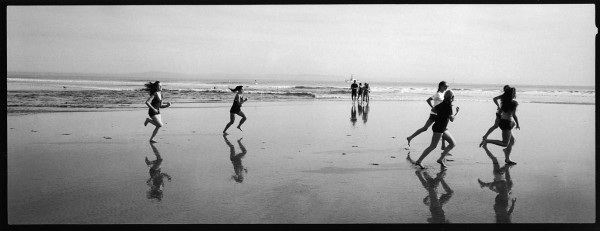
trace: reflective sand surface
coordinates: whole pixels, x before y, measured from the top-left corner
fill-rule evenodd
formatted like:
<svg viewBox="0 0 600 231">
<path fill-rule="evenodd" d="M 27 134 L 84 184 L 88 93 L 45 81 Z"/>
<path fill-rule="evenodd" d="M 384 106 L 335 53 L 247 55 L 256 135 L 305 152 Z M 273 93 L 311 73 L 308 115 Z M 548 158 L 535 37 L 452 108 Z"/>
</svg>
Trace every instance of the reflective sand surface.
<svg viewBox="0 0 600 231">
<path fill-rule="evenodd" d="M 441 150 L 437 149 L 424 160 L 425 170 L 418 170 L 406 159 L 409 154 L 415 160 L 430 142 L 431 130 L 421 134 L 407 146 L 405 138 L 426 122 L 429 107 L 423 102 L 373 101 L 361 107 L 346 101 L 292 102 L 264 103 L 250 101 L 242 107 L 248 119 L 240 132 L 232 125 L 226 138 L 221 132 L 229 118 L 229 104 L 216 104 L 203 108 L 179 108 L 175 105 L 162 111 L 165 124 L 157 136 L 158 144 L 150 145 L 147 141 L 154 127 L 142 125 L 147 111 L 51 113 L 7 116 L 8 204 L 8 224 L 234 223 L 491 223 L 502 222 L 525 223 L 595 223 L 595 105 L 521 104 L 518 113 L 522 129 L 514 131 L 517 140 L 511 157 L 518 165 L 505 167 L 502 147 L 489 145 L 487 150 L 478 147 L 481 137 L 493 123 L 495 106 L 491 103 L 461 102 L 458 95 L 455 104 L 461 107 L 460 115 L 448 128 L 458 142 L 446 172 L 435 162 Z M 500 139 L 500 131 L 496 130 L 489 138 Z"/>
</svg>

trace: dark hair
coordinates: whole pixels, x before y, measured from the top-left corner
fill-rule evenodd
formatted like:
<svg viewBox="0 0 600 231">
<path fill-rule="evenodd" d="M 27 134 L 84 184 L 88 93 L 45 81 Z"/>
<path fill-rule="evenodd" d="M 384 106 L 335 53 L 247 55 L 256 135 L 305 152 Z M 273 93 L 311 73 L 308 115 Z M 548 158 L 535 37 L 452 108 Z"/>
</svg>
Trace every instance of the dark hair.
<svg viewBox="0 0 600 231">
<path fill-rule="evenodd" d="M 239 92 L 237 91 L 242 90 L 243 86 L 239 85 L 240 86 L 235 86 L 237 87 L 233 89 L 229 88 L 232 92 Z"/>
<path fill-rule="evenodd" d="M 505 90 L 505 91 L 501 98 L 502 105 L 501 106 L 501 110 L 505 112 L 510 112 L 516 110 L 517 105 L 518 105 L 516 101 L 513 100 L 516 98 L 516 90 L 514 87 L 510 87 Z"/>
<path fill-rule="evenodd" d="M 156 81 L 154 83 L 150 82 L 149 82 L 145 84 L 145 88 L 144 90 L 149 92 L 149 95 L 152 95 L 158 91 L 158 87 L 160 83 L 160 81 Z"/>
<path fill-rule="evenodd" d="M 508 91 L 506 90 L 510 88 L 510 86 L 509 85 L 505 85 L 503 88 L 503 91 Z"/>
<path fill-rule="evenodd" d="M 445 81 L 440 81 L 442 82 L 439 82 L 438 86 L 438 90 L 437 91 L 439 92 L 441 87 L 445 85 L 446 87 L 447 85 Z"/>
</svg>

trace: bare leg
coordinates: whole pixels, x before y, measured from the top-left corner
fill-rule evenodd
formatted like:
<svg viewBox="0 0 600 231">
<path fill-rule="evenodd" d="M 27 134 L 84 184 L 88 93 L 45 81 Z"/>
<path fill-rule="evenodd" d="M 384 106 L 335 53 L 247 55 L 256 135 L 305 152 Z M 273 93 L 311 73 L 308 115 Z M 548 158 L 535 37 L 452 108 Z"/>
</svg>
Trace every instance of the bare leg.
<svg viewBox="0 0 600 231">
<path fill-rule="evenodd" d="M 494 130 L 498 128 L 500 119 L 497 116 L 496 118 L 493 126 L 490 127 L 483 137 L 483 139 L 487 139 L 487 138 Z"/>
<path fill-rule="evenodd" d="M 223 134 L 227 135 L 229 133 L 226 133 L 227 129 L 235 122 L 235 115 L 234 113 L 230 113 L 230 121 L 225 127 L 223 131 Z"/>
<path fill-rule="evenodd" d="M 242 118 L 239 123 L 237 127 L 240 131 L 242 131 L 241 126 L 246 120 L 247 119 L 245 115 L 241 110 L 240 112 L 239 110 L 238 115 L 242 117 Z"/>
<path fill-rule="evenodd" d="M 442 165 L 442 167 L 447 167 L 445 164 L 445 158 L 449 151 L 453 149 L 455 146 L 455 140 L 451 134 L 447 129 L 443 134 L 442 132 L 443 138 L 447 140 L 449 144 L 442 153 L 440 157 L 440 158 L 436 161 Z"/>
<path fill-rule="evenodd" d="M 154 125 L 157 126 L 158 126 L 156 122 L 154 120 L 147 118 L 146 117 L 145 126 L 149 123 Z"/>
<path fill-rule="evenodd" d="M 159 130 L 163 125 L 160 114 L 156 114 L 158 115 L 154 115 L 151 117 L 152 119 L 153 120 L 149 122 L 156 126 L 151 137 L 150 138 L 150 142 L 152 143 L 156 143 L 156 142 L 153 138 L 156 136 Z"/>
<path fill-rule="evenodd" d="M 503 140 L 502 141 L 498 140 L 494 140 L 486 139 L 482 141 L 482 145 L 483 144 L 489 143 L 504 147 L 508 147 L 509 143 L 510 140 L 512 135 L 510 130 L 502 130 L 502 136 Z"/>
<path fill-rule="evenodd" d="M 513 147 L 515 142 L 514 135 L 513 137 L 511 133 L 511 137 L 507 148 L 503 149 L 503 150 L 505 154 L 505 162 L 508 164 L 516 164 L 516 162 L 515 162 L 510 159 L 510 155 L 512 151 L 512 147 Z"/>
<path fill-rule="evenodd" d="M 446 139 L 443 135 L 442 137 L 442 141 L 441 150 L 445 150 L 446 148 Z"/>
<path fill-rule="evenodd" d="M 421 164 L 422 160 L 432 151 L 433 151 L 439 142 L 440 138 L 441 138 L 443 133 L 436 133 L 434 132 L 432 136 L 431 144 L 427 147 L 419 158 L 415 163 L 417 165 L 422 168 L 424 168 Z"/>
<path fill-rule="evenodd" d="M 423 127 L 415 131 L 411 136 L 407 137 L 408 144 L 410 147 L 410 141 L 415 137 L 421 133 L 425 131 L 432 125 L 434 121 L 429 119 L 428 119 Z"/>
</svg>

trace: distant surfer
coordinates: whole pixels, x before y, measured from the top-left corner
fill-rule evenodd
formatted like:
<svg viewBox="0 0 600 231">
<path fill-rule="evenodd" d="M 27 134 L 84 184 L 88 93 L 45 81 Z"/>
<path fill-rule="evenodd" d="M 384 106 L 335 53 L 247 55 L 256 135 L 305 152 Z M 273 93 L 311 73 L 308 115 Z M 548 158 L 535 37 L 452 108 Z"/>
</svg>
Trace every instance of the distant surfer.
<svg viewBox="0 0 600 231">
<path fill-rule="evenodd" d="M 242 104 L 248 100 L 248 97 L 244 98 L 243 95 L 243 86 L 240 85 L 233 89 L 229 89 L 233 92 L 237 92 L 236 96 L 234 97 L 234 101 L 232 106 L 230 110 L 230 122 L 226 125 L 224 131 L 223 129 L 223 134 L 227 135 L 228 133 L 226 132 L 229 127 L 235 122 L 235 116 L 236 114 L 242 117 L 237 127 L 240 131 L 242 131 L 241 126 L 246 120 L 247 118 L 243 112 L 241 110 Z"/>
<path fill-rule="evenodd" d="M 356 101 L 358 86 L 358 84 L 356 84 L 356 80 L 354 80 L 353 83 L 352 82 L 350 89 L 351 87 L 352 94 L 351 94 L 353 102 L 355 99 Z"/>
</svg>

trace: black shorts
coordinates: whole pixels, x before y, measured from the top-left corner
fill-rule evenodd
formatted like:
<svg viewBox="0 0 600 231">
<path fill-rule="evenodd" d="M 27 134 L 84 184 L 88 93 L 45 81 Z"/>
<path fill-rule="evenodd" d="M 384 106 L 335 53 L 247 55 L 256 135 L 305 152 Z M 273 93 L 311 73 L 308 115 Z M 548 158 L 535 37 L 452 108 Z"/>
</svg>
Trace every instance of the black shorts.
<svg viewBox="0 0 600 231">
<path fill-rule="evenodd" d="M 154 110 L 150 109 L 149 109 L 148 113 L 149 117 L 153 117 L 152 116 L 160 114 L 160 110 L 158 110 L 158 113 L 155 113 Z"/>
<path fill-rule="evenodd" d="M 429 120 L 436 121 L 437 115 L 434 114 L 430 114 L 429 118 L 427 119 Z"/>
<path fill-rule="evenodd" d="M 504 119 L 501 119 L 499 123 L 499 128 L 504 131 L 505 130 L 512 130 L 515 125 L 516 124 L 512 121 Z"/>
<path fill-rule="evenodd" d="M 498 119 L 502 118 L 501 117 L 500 113 L 496 113 L 496 118 Z"/>
<path fill-rule="evenodd" d="M 447 122 L 440 122 L 436 121 L 433 125 L 432 128 L 433 132 L 438 133 L 442 133 L 447 130 Z"/>
<path fill-rule="evenodd" d="M 353 89 L 352 90 L 352 96 L 356 96 L 357 94 L 357 90 Z"/>
</svg>

